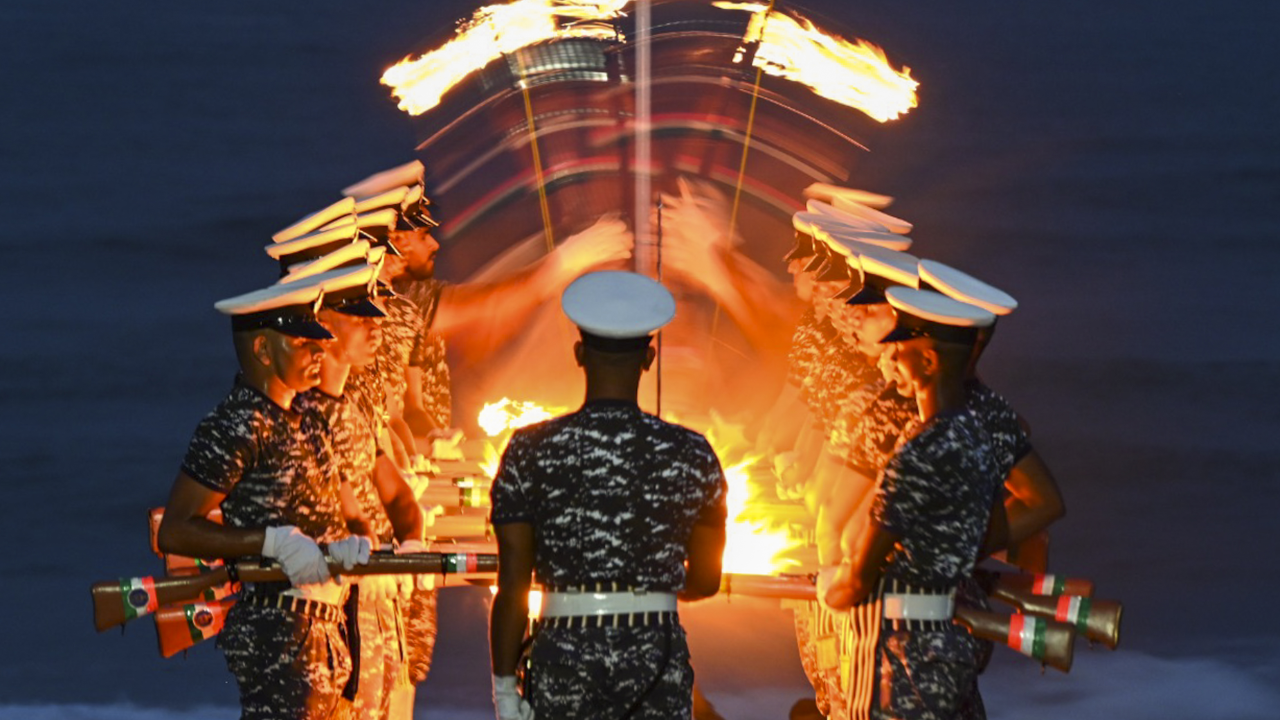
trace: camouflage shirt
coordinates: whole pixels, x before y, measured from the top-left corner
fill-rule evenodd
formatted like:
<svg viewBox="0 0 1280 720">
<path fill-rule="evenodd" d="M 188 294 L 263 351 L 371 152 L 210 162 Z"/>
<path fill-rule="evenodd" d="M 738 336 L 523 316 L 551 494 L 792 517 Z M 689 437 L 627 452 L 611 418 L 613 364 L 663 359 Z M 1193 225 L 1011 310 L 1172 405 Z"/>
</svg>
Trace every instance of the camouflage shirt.
<svg viewBox="0 0 1280 720">
<path fill-rule="evenodd" d="M 824 335 L 824 328 L 834 337 L 834 328 L 824 320 L 820 322 L 811 307 L 804 312 L 793 335 L 788 357 L 788 366 L 787 379 L 793 386 L 802 387 L 806 378 L 812 374 L 821 349 L 831 338 Z"/>
<path fill-rule="evenodd" d="M 1007 477 L 1012 468 L 1032 451 L 1030 439 L 1022 425 L 1017 414 L 1004 398 L 977 379 L 972 379 L 966 385 L 966 404 L 981 421 L 984 427 L 991 437 L 996 450 L 997 467 L 1002 478 Z"/>
<path fill-rule="evenodd" d="M 434 422 L 441 428 L 452 427 L 452 406 L 450 370 L 447 363 L 446 346 L 443 337 L 431 331 L 435 318 L 442 292 L 446 285 L 437 279 L 405 281 L 396 285 L 396 289 L 417 307 L 419 328 L 414 337 L 408 360 L 409 364 L 422 369 L 422 394 L 424 409 Z"/>
<path fill-rule="evenodd" d="M 632 589 L 674 592 L 684 587 L 687 545 L 695 524 L 723 524 L 726 519 L 726 482 L 717 457 L 704 436 L 646 414 L 632 402 L 600 400 L 587 403 L 576 412 L 516 431 L 505 451 L 491 491 L 493 525 L 520 522 L 533 524 L 536 537 L 535 578 L 547 588 L 566 588 L 611 581 Z"/>
<path fill-rule="evenodd" d="M 374 420 L 348 399 L 327 394 L 317 388 L 295 398 L 293 408 L 300 413 L 314 413 L 328 434 L 332 450 L 334 466 L 342 481 L 350 486 L 363 514 L 370 524 L 371 529 L 382 542 L 389 542 L 393 536 L 392 527 L 373 482 L 374 469 L 377 459 L 377 439 L 374 433 Z"/>
<path fill-rule="evenodd" d="M 828 446 L 850 467 L 870 477 L 875 477 L 888 461 L 907 427 L 914 425 L 919 416 L 915 400 L 901 396 L 895 388 L 882 382 L 878 386 L 880 391 L 868 405 L 860 407 L 844 406 L 829 435 Z"/>
<path fill-rule="evenodd" d="M 868 405 L 878 392 L 883 383 L 882 376 L 868 357 L 860 353 L 838 338 L 834 338 L 827 345 L 823 353 L 810 390 L 810 406 L 824 433 L 828 433 L 844 407 L 854 413 L 860 413 Z"/>
<path fill-rule="evenodd" d="M 968 407 L 938 415 L 920 426 L 919 432 L 902 444 L 882 471 L 871 511 L 873 521 L 901 538 L 888 558 L 884 578 L 936 589 L 951 588 L 972 571 L 988 526 L 990 511 L 1004 477 L 999 474 L 993 443 L 981 420 Z"/>
<path fill-rule="evenodd" d="M 239 528 L 263 528 L 271 526 L 293 525 L 318 542 L 333 542 L 348 536 L 339 498 L 339 475 L 335 472 L 328 437 L 314 414 L 282 409 L 267 397 L 238 379 L 227 397 L 198 424 L 181 466 L 187 475 L 212 490 L 226 495 L 220 506 L 227 526 Z"/>
<path fill-rule="evenodd" d="M 979 419 L 992 441 L 998 470 L 1002 478 L 1006 478 L 1014 466 L 1033 450 L 1030 439 L 1022 425 L 1017 414 L 1004 398 L 977 379 L 970 379 L 965 386 L 965 404 Z M 904 439 L 913 435 L 920 423 L 918 413 L 901 435 Z"/>
</svg>

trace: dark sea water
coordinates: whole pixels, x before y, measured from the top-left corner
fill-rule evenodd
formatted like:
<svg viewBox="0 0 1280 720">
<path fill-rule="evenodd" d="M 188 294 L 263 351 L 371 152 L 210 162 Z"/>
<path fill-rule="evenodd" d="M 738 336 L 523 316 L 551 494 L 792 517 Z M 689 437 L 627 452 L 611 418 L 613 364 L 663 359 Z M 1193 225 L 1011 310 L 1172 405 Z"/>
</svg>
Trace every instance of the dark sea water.
<svg viewBox="0 0 1280 720">
<path fill-rule="evenodd" d="M 990 350 L 985 375 L 1033 423 L 1035 441 L 1062 484 L 1070 510 L 1054 535 L 1053 566 L 1095 580 L 1099 594 L 1126 602 L 1123 642 L 1117 653 L 1079 647 L 1074 671 L 1062 676 L 1001 652 L 982 682 L 992 718 L 1274 718 L 1280 716 L 1280 620 L 1275 613 L 1280 487 L 1280 86 L 1275 80 L 1280 4 L 1255 0 L 1220 3 L 1122 0 L 1050 3 L 809 2 L 911 68 L 922 84 L 920 108 L 876 137 L 858 183 L 899 197 L 894 211 L 916 222 L 917 253 L 978 270 L 1022 301 Z M 381 70 L 473 8 L 460 2 L 173 3 L 6 0 L 0 6 L 0 225 L 7 338 L 0 346 L 0 463 L 5 500 L 0 534 L 0 718 L 234 718 L 235 688 L 214 648 L 201 645 L 185 659 L 161 660 L 149 626 L 97 636 L 91 626 L 87 588 L 91 581 L 154 570 L 143 526 L 145 508 L 162 503 L 192 427 L 226 390 L 234 368 L 223 321 L 211 302 L 267 282 L 258 253 L 271 232 L 330 199 L 335 189 L 371 171 L 409 159 L 414 130 L 376 82 Z M 736 599 L 687 612 L 700 676 L 727 718 L 779 718 L 804 689 L 786 616 L 767 603 Z M 490 718 L 483 592 L 448 590 L 435 670 L 418 697 L 422 717 Z"/>
</svg>

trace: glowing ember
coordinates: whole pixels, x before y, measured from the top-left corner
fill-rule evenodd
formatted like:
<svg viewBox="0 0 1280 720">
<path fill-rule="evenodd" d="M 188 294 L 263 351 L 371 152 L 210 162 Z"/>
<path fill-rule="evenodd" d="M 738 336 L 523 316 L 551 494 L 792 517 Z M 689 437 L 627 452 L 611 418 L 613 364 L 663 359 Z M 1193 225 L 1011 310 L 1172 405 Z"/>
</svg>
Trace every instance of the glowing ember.
<svg viewBox="0 0 1280 720">
<path fill-rule="evenodd" d="M 564 412 L 565 408 L 547 408 L 533 402 L 515 401 L 504 397 L 498 402 L 485 404 L 478 417 L 478 423 L 489 437 L 496 437 L 504 432 L 547 420 Z"/>
<path fill-rule="evenodd" d="M 808 19 L 775 11 L 766 13 L 768 5 L 755 3 L 715 2 L 714 7 L 730 10 L 743 10 L 754 13 L 743 43 L 760 42 L 752 64 L 769 74 L 802 83 L 821 96 L 861 111 L 880 122 L 896 119 L 917 105 L 916 89 L 919 83 L 910 77 L 909 68 L 898 71 L 891 66 L 880 48 L 861 39 L 856 44 L 821 31 Z M 735 61 L 740 63 L 746 53 L 740 49 Z"/>
<path fill-rule="evenodd" d="M 393 95 L 399 99 L 399 107 L 412 115 L 419 115 L 438 105 L 444 93 L 471 73 L 484 67 L 490 62 L 528 45 L 553 39 L 576 38 L 612 39 L 616 37 L 615 28 L 604 22 L 623 15 L 622 10 L 631 0 L 517 0 L 508 4 L 482 7 L 474 13 L 471 19 L 460 27 L 454 39 L 437 49 L 416 58 L 407 58 L 386 71 L 381 78 L 382 83 L 391 87 Z"/>
</svg>

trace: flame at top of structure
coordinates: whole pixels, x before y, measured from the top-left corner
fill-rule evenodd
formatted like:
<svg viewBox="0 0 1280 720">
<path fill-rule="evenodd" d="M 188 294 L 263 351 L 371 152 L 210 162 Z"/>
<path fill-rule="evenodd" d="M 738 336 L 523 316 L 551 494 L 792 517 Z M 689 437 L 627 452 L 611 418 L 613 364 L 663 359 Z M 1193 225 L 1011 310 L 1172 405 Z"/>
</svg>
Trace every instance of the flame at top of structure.
<svg viewBox="0 0 1280 720">
<path fill-rule="evenodd" d="M 407 58 L 385 71 L 380 82 L 391 87 L 399 108 L 416 117 L 436 107 L 449 89 L 492 61 L 535 43 L 568 38 L 621 39 L 610 21 L 622 16 L 632 0 L 515 0 L 509 3 L 483 6 L 461 25 L 454 38 L 440 47 L 415 58 Z M 792 13 L 768 10 L 767 4 L 720 1 L 711 5 L 722 10 L 752 12 L 742 44 L 759 43 L 752 63 L 765 73 L 804 84 L 817 94 L 860 111 L 881 122 L 895 119 L 917 106 L 916 81 L 910 77 L 909 68 L 895 71 L 880 48 L 860 38 L 854 43 L 821 30 L 809 20 Z M 733 62 L 742 62 L 746 49 L 740 49 Z"/>
<path fill-rule="evenodd" d="M 819 95 L 861 111 L 880 122 L 896 119 L 918 105 L 916 89 L 920 83 L 911 78 L 909 68 L 898 71 L 893 68 L 880 48 L 860 38 L 854 43 L 824 32 L 807 19 L 775 10 L 770 12 L 766 4 L 750 3 L 715 2 L 717 8 L 753 12 L 743 43 L 760 43 L 752 63 L 765 73 L 804 84 Z M 745 53 L 740 50 L 734 62 L 741 62 Z"/>
<path fill-rule="evenodd" d="M 421 115 L 436 106 L 447 91 L 471 73 L 484 67 L 493 60 L 532 44 L 554 39 L 575 38 L 614 38 L 616 30 L 606 22 L 619 17 L 630 0 L 516 0 L 507 4 L 486 6 L 479 9 L 459 29 L 455 37 L 443 46 L 416 58 L 407 58 L 385 71 L 380 81 L 392 88 L 392 94 L 399 99 L 398 107 L 412 115 Z"/>
</svg>

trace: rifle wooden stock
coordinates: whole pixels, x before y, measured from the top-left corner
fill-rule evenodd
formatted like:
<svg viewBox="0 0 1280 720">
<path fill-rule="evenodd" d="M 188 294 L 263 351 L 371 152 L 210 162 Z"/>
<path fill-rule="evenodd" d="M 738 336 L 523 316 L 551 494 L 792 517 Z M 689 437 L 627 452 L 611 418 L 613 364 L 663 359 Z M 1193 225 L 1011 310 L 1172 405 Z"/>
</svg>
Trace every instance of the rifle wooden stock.
<svg viewBox="0 0 1280 720">
<path fill-rule="evenodd" d="M 224 566 L 205 573 L 190 576 L 151 578 L 125 578 L 95 583 L 91 589 L 94 611 L 95 627 L 100 631 L 123 624 L 128 621 L 156 611 L 160 606 L 191 602 L 200 598 L 202 593 L 227 583 L 231 579 L 228 566 Z M 373 554 L 368 564 L 358 565 L 345 571 L 338 562 L 329 561 L 329 571 L 334 575 L 410 574 L 435 574 L 445 576 L 470 577 L 497 572 L 497 555 L 485 553 L 447 552 L 414 553 L 400 555 L 381 551 Z M 235 566 L 240 580 L 248 582 L 287 581 L 287 576 L 276 562 L 261 559 L 247 558 L 236 561 Z"/>
<path fill-rule="evenodd" d="M 490 504 L 488 487 L 461 487 L 448 483 L 436 484 L 431 482 L 418 499 L 419 503 L 425 506 L 442 506 L 448 508 L 487 508 Z"/>
<path fill-rule="evenodd" d="M 1065 672 L 1069 671 L 1073 658 L 1074 629 L 1070 625 L 1043 618 L 1018 615 L 1005 616 L 957 605 L 954 615 L 955 622 L 963 626 L 976 637 L 1008 646 L 1019 652 Z M 753 596 L 816 601 L 816 588 L 813 578 L 806 576 L 765 576 L 738 574 L 723 574 L 721 584 L 722 592 Z"/>
<path fill-rule="evenodd" d="M 1018 614 L 1006 616 L 957 605 L 954 616 L 955 621 L 965 627 L 976 637 L 1005 645 L 1025 655 L 1064 672 L 1069 672 L 1072 665 L 1075 632 L 1070 625 L 1038 617 Z"/>
<path fill-rule="evenodd" d="M 1069 624 L 1091 641 L 1101 643 L 1110 649 L 1115 649 L 1119 640 L 1119 628 L 1123 605 L 1117 601 L 1096 599 L 1071 595 L 1061 595 L 1054 597 L 1015 592 L 1002 587 L 996 587 L 991 596 L 1023 612 Z"/>
<path fill-rule="evenodd" d="M 162 657 L 168 658 L 218 634 L 225 623 L 226 615 L 229 610 L 236 602 L 236 598 L 225 598 L 216 601 L 189 603 L 179 605 L 162 607 L 157 610 L 154 617 L 159 647 Z"/>
<path fill-rule="evenodd" d="M 1052 574 L 1036 574 L 1004 573 L 980 569 L 975 572 L 975 576 L 990 596 L 1000 592 L 1009 592 L 1025 595 L 1055 596 L 1062 595 L 1072 595 L 1082 597 L 1091 597 L 1093 593 L 1093 582 L 1087 579 L 1066 577 Z"/>
</svg>

